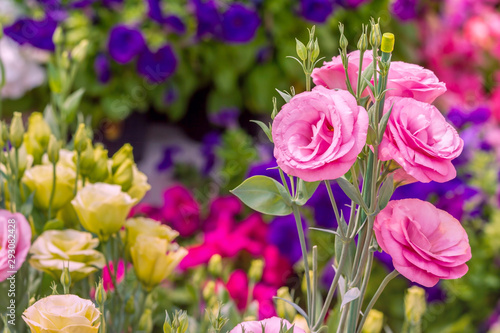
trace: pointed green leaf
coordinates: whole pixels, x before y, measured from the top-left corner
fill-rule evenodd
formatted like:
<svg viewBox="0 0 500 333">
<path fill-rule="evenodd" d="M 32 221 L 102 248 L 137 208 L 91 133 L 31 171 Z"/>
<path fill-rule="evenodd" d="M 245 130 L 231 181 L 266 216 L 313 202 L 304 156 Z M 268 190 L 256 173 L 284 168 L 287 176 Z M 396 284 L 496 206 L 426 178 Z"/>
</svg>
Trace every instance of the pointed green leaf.
<svg viewBox="0 0 500 333">
<path fill-rule="evenodd" d="M 30 215 L 33 209 L 33 205 L 34 197 L 35 192 L 33 191 L 22 205 L 20 209 L 20 213 L 27 217 Z"/>
<path fill-rule="evenodd" d="M 365 211 L 368 211 L 368 208 L 364 202 L 360 193 L 358 189 L 355 188 L 353 184 L 343 177 L 340 177 L 336 179 L 336 180 L 339 185 L 346 195 L 353 201 L 365 209 Z"/>
<path fill-rule="evenodd" d="M 272 178 L 264 176 L 255 176 L 245 180 L 245 181 L 233 190 L 231 192 L 239 198 L 244 203 L 251 208 L 261 213 L 277 216 L 284 216 L 292 213 L 292 201 L 290 196 L 283 185 L 282 185 Z"/>
<path fill-rule="evenodd" d="M 370 65 L 362 72 L 361 79 L 361 86 L 360 88 L 361 92 L 364 91 L 368 84 L 372 85 L 370 81 L 373 75 L 373 67 L 374 66 Z"/>
<path fill-rule="evenodd" d="M 384 182 L 381 187 L 379 193 L 379 198 L 378 205 L 380 210 L 384 209 L 387 205 L 394 191 L 394 183 L 393 174 L 391 174 Z"/>
<path fill-rule="evenodd" d="M 60 220 L 54 219 L 49 221 L 44 225 L 43 230 L 43 231 L 52 230 L 60 230 L 64 229 L 64 222 L 63 222 Z"/>
<path fill-rule="evenodd" d="M 380 143 L 382 139 L 384 134 L 391 114 L 392 114 L 393 106 L 395 104 L 392 104 L 391 107 L 388 112 L 386 112 L 382 117 L 379 126 L 379 136 L 378 136 Z"/>
<path fill-rule="evenodd" d="M 258 125 L 259 125 L 266 135 L 272 144 L 273 141 L 272 138 L 272 132 L 270 124 L 269 126 L 260 121 L 256 120 L 250 120 L 250 122 L 252 122 Z"/>
<path fill-rule="evenodd" d="M 287 103 L 291 100 L 292 96 L 286 91 L 281 91 L 278 89 L 276 89 L 276 90 L 285 101 L 285 103 Z"/>
<path fill-rule="evenodd" d="M 316 190 L 320 183 L 319 181 L 315 182 L 308 182 L 301 180 L 303 179 L 298 179 L 297 197 L 298 198 L 294 200 L 297 205 L 301 206 L 305 204 L 312 196 Z"/>
<path fill-rule="evenodd" d="M 62 106 L 62 112 L 63 118 L 66 123 L 72 123 L 75 118 L 77 109 L 80 104 L 81 99 L 85 91 L 85 89 L 81 88 L 74 92 L 69 96 L 66 98 Z"/>
<path fill-rule="evenodd" d="M 279 297 L 275 296 L 272 298 L 283 301 L 289 304 L 301 315 L 308 321 L 308 317 L 309 318 L 303 309 L 298 305 L 286 299 Z"/>
<path fill-rule="evenodd" d="M 51 105 L 50 104 L 45 107 L 43 114 L 44 115 L 44 119 L 50 127 L 51 131 L 57 139 L 61 139 L 61 135 L 58 122 L 57 117 Z"/>
<path fill-rule="evenodd" d="M 313 227 L 308 228 L 311 230 L 313 230 L 323 232 L 335 235 L 340 237 L 339 233 L 337 231 L 328 229 Z"/>
</svg>

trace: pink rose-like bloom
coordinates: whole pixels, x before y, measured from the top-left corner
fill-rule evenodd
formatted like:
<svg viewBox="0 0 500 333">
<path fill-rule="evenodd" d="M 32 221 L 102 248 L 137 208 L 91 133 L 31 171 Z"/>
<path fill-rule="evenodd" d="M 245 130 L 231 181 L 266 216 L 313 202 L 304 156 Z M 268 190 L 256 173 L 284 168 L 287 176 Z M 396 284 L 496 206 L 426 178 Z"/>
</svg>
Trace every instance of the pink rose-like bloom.
<svg viewBox="0 0 500 333">
<path fill-rule="evenodd" d="M 377 216 L 374 223 L 374 229 L 377 241 L 383 250 L 391 256 L 396 270 L 410 280 L 426 287 L 431 287 L 437 284 L 440 279 L 454 279 L 462 277 L 468 270 L 466 263 L 471 257 L 471 250 L 469 245 L 467 233 L 461 225 L 459 221 L 445 211 L 438 209 L 429 203 L 418 199 L 405 199 L 390 202 Z"/>
<path fill-rule="evenodd" d="M 31 245 L 31 236 L 32 236 L 30 224 L 22 214 L 18 213 L 12 213 L 7 210 L 0 210 L 0 282 L 4 281 L 21 267 L 25 260 Z M 14 254 L 15 262 L 13 267 L 11 267 L 13 256 L 9 258 L 9 254 Z M 15 221 L 14 224 L 10 222 Z M 15 250 L 12 252 L 9 250 Z"/>
<path fill-rule="evenodd" d="M 275 146 L 274 155 L 280 168 L 289 175 L 297 176 L 306 181 L 315 181 L 338 178 L 348 171 L 365 145 L 368 125 L 368 115 L 365 109 L 357 104 L 356 100 L 349 92 L 341 90 L 330 90 L 320 85 L 311 91 L 298 94 L 285 104 L 274 120 L 272 128 L 272 135 Z"/>
<path fill-rule="evenodd" d="M 254 321 L 244 322 L 239 324 L 232 330 L 228 333 L 239 333 L 243 332 L 243 328 L 245 333 L 262 333 L 262 326 L 266 327 L 265 328 L 264 333 L 276 333 L 280 331 L 281 327 L 286 326 L 287 329 L 291 328 L 293 325 L 286 320 L 281 318 L 275 317 L 274 317 L 260 321 Z M 306 332 L 302 329 L 294 326 L 293 333 L 304 333 Z"/>
<path fill-rule="evenodd" d="M 393 160 L 401 166 L 408 175 L 421 182 L 427 183 L 431 181 L 446 182 L 456 177 L 456 171 L 451 161 L 460 155 L 464 144 L 457 132 L 445 119 L 438 109 L 432 105 L 420 102 L 411 98 L 404 98 L 394 97 L 387 99 L 384 109 L 387 112 L 393 104 L 391 115 L 379 149 L 380 159 L 384 161 Z"/>
<path fill-rule="evenodd" d="M 439 96 L 446 92 L 446 85 L 438 79 L 433 72 L 418 65 L 397 61 L 392 61 L 389 72 L 386 97 L 394 96 L 405 97 L 411 97 L 423 102 L 432 103 Z M 324 86 L 330 89 L 347 89 L 345 73 L 340 56 L 336 56 L 329 62 L 325 62 L 321 68 L 314 69 L 312 74 L 313 82 L 317 85 Z M 354 91 L 356 91 L 356 84 L 359 71 L 359 65 L 360 51 L 353 51 L 348 56 L 348 70 L 349 80 Z M 363 57 L 362 71 L 371 65 L 373 59 L 371 51 L 366 51 Z M 368 87 L 361 95 L 364 96 L 371 92 Z"/>
</svg>

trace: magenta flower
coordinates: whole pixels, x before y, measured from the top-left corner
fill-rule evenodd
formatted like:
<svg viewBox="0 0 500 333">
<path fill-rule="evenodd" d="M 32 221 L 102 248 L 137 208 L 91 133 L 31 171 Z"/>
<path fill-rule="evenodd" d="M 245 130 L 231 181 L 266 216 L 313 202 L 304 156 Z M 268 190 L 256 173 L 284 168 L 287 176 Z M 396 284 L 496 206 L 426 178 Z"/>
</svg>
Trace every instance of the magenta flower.
<svg viewBox="0 0 500 333">
<path fill-rule="evenodd" d="M 176 185 L 166 190 L 163 195 L 164 201 L 163 207 L 161 207 L 161 211 L 162 221 L 169 225 L 183 237 L 188 237 L 198 230 L 200 226 L 200 210 L 199 205 L 188 189 L 180 185 Z"/>
<path fill-rule="evenodd" d="M 111 270 L 111 273 L 116 275 L 116 280 L 117 284 L 121 283 L 123 280 L 125 276 L 125 269 L 123 260 L 118 261 L 118 268 L 116 272 L 116 273 L 115 272 L 114 267 L 112 262 L 109 263 L 109 267 L 105 265 L 102 271 L 103 286 L 105 291 L 111 291 L 115 289 L 110 272 Z"/>
<path fill-rule="evenodd" d="M 22 214 L 18 213 L 12 213 L 7 210 L 0 210 L 0 282 L 5 280 L 16 272 L 21 267 L 25 260 L 31 245 L 31 236 L 32 236 L 30 224 Z"/>
<path fill-rule="evenodd" d="M 338 178 L 348 171 L 365 145 L 368 126 L 368 115 L 365 109 L 357 104 L 356 100 L 349 92 L 342 90 L 331 90 L 321 86 L 317 86 L 311 91 L 298 94 L 285 104 L 274 120 L 272 127 L 272 136 L 275 144 L 274 155 L 280 168 L 288 174 L 299 177 L 306 181 L 315 181 Z"/>
<path fill-rule="evenodd" d="M 440 279 L 454 279 L 462 277 L 468 270 L 466 263 L 471 257 L 471 250 L 469 245 L 467 233 L 461 225 L 459 221 L 445 211 L 438 209 L 429 203 L 418 199 L 403 199 L 405 200 L 390 201 L 387 207 L 377 215 L 374 225 L 374 229 L 377 241 L 381 248 L 391 256 L 395 269 L 404 276 L 410 280 L 426 287 L 431 287 L 437 284 Z"/>
</svg>

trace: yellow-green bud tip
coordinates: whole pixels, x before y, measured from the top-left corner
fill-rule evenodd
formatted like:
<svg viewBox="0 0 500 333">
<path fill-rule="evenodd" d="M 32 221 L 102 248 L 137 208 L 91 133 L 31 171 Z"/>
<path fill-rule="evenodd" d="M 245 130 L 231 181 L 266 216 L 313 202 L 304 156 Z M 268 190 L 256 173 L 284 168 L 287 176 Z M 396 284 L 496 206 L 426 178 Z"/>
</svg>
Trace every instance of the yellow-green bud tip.
<svg viewBox="0 0 500 333">
<path fill-rule="evenodd" d="M 394 34 L 390 33 L 384 33 L 382 38 L 381 47 L 381 51 L 386 53 L 390 53 L 393 51 L 394 47 L 395 39 Z"/>
</svg>

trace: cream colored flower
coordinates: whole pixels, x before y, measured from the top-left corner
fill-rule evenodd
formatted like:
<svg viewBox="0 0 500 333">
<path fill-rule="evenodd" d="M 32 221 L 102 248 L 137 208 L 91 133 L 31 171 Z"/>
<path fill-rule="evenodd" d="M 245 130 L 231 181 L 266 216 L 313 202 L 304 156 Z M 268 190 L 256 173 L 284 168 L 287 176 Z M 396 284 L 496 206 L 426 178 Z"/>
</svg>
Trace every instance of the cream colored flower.
<svg viewBox="0 0 500 333">
<path fill-rule="evenodd" d="M 132 247 L 135 243 L 138 236 L 141 235 L 145 235 L 152 236 L 167 240 L 168 242 L 172 242 L 179 234 L 179 233 L 168 226 L 164 225 L 157 221 L 149 218 L 143 217 L 128 218 L 125 224 L 127 237 L 126 241 L 128 247 Z"/>
<path fill-rule="evenodd" d="M 37 165 L 27 170 L 24 175 L 23 182 L 27 185 L 30 190 L 35 192 L 34 199 L 34 203 L 36 207 L 44 210 L 48 210 L 53 183 L 53 169 L 52 165 Z M 56 190 L 52 206 L 53 211 L 58 210 L 71 201 L 75 184 L 75 179 L 76 175 L 75 171 L 62 165 L 58 164 L 56 167 Z"/>
<path fill-rule="evenodd" d="M 119 231 L 123 226 L 131 208 L 137 202 L 126 193 L 122 192 L 120 185 L 113 185 L 102 183 L 96 183 L 94 184 L 89 184 L 79 190 L 75 198 L 71 201 L 81 223 L 85 229 L 98 235 L 100 239 L 105 241 L 113 234 Z"/>
<path fill-rule="evenodd" d="M 133 174 L 133 180 L 131 188 L 128 190 L 128 194 L 139 202 L 151 188 L 150 184 L 148 183 L 148 179 L 146 175 L 140 171 L 135 164 L 132 166 Z"/>
<path fill-rule="evenodd" d="M 78 281 L 84 278 L 90 274 L 104 267 L 105 261 L 103 254 L 94 249 L 100 244 L 97 238 L 93 238 L 90 233 L 69 229 L 65 230 L 49 230 L 42 233 L 35 241 L 32 245 L 30 250 L 31 258 L 29 262 L 34 268 L 48 273 L 58 280 L 64 267 L 69 265 L 72 282 Z"/>
<path fill-rule="evenodd" d="M 57 165 L 61 165 L 70 168 L 76 172 L 75 156 L 75 152 L 65 149 L 61 149 L 59 152 L 59 160 L 57 164 Z M 48 155 L 44 154 L 42 158 L 42 164 L 52 164 L 49 160 Z"/>
<path fill-rule="evenodd" d="M 32 333 L 97 333 L 100 325 L 99 319 L 101 314 L 91 301 L 83 299 L 75 295 L 51 295 L 36 302 L 23 312 L 23 319 L 30 328 Z"/>
<path fill-rule="evenodd" d="M 188 252 L 185 248 L 180 247 L 176 244 L 169 243 L 166 239 L 147 235 L 139 235 L 136 239 L 135 245 L 131 247 L 131 253 L 132 261 L 137 278 L 142 284 L 146 290 L 150 290 L 160 283 L 169 276 Z"/>
</svg>

